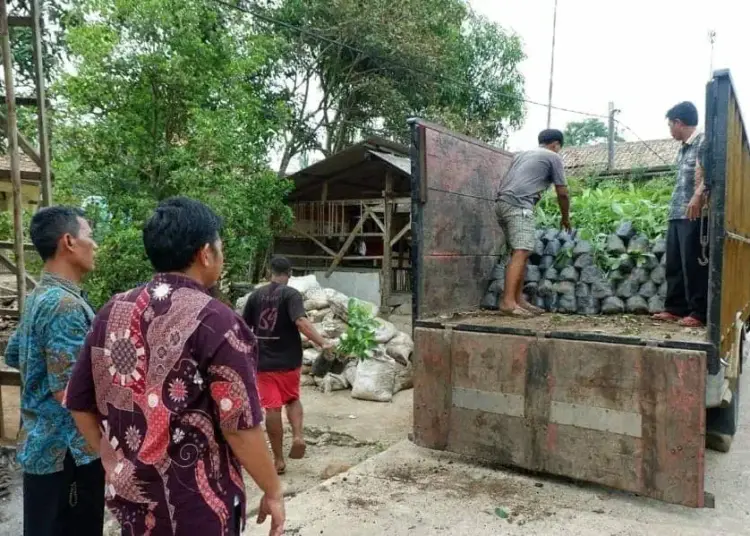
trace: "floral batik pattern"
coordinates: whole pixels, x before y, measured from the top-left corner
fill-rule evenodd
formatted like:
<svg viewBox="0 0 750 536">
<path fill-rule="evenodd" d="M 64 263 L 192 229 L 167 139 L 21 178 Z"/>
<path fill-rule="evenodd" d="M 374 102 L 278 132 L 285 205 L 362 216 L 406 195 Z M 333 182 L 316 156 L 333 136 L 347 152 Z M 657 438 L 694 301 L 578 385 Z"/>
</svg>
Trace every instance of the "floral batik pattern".
<svg viewBox="0 0 750 536">
<path fill-rule="evenodd" d="M 62 472 L 66 452 L 70 451 L 77 465 L 85 465 L 96 460 L 99 456 L 90 450 L 84 439 L 78 432 L 70 414 L 54 397 L 56 393 L 64 392 L 95 313 L 84 298 L 80 288 L 70 281 L 49 273 L 44 273 L 35 289 L 29 294 L 16 331 L 12 334 L 5 352 L 5 361 L 8 366 L 19 369 L 22 380 L 21 408 L 22 422 L 17 458 L 24 472 L 39 475 Z"/>
<path fill-rule="evenodd" d="M 246 430 L 261 424 L 262 416 L 255 380 L 257 346 L 254 337 L 243 321 L 229 308 L 211 297 L 205 289 L 186 277 L 159 274 L 147 285 L 115 297 L 98 315 L 68 387 L 66 403 L 70 409 L 97 413 L 104 431 L 102 457 L 107 476 L 107 503 L 129 534 L 151 536 L 186 534 L 224 535 L 236 530 L 231 514 L 238 499 L 244 513 L 244 491 L 239 464 L 220 430 Z"/>
</svg>

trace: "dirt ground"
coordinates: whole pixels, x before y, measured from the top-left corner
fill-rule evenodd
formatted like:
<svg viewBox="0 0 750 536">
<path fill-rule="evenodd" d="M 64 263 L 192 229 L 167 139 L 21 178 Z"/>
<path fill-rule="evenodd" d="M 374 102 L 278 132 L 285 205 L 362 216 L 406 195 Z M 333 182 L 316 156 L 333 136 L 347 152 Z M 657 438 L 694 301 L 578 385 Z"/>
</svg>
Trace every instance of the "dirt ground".
<svg viewBox="0 0 750 536">
<path fill-rule="evenodd" d="M 304 387 L 302 398 L 305 409 L 305 432 L 309 445 L 306 458 L 302 460 L 288 460 L 287 473 L 282 477 L 286 496 L 293 497 L 350 468 L 384 451 L 394 444 L 406 439 L 412 424 L 412 390 L 407 390 L 396 394 L 391 403 L 382 403 L 362 401 L 351 398 L 349 390 L 325 394 L 312 387 Z M 22 534 L 22 502 L 20 476 L 16 473 L 15 485 L 10 498 L 0 501 L 0 536 L 17 536 Z M 6 431 L 18 429 L 18 412 L 11 409 L 17 407 L 18 393 L 4 387 L 3 400 L 6 411 Z M 256 509 L 261 495 L 251 480 L 247 479 L 248 509 L 252 512 Z M 107 523 L 105 534 L 109 536 L 119 536 L 120 532 L 116 522 L 110 519 Z M 1 459 L 0 463 L 7 463 L 7 459 Z"/>
<path fill-rule="evenodd" d="M 556 331 L 578 332 L 635 337 L 652 340 L 669 340 L 695 342 L 702 342 L 706 340 L 706 329 L 685 328 L 676 324 L 653 321 L 650 317 L 633 315 L 589 316 L 554 314 L 545 314 L 531 318 L 521 318 L 504 316 L 497 312 L 485 311 L 458 313 L 448 317 L 441 317 L 430 320 L 451 325 L 464 324 L 525 329 L 541 333 Z"/>
</svg>

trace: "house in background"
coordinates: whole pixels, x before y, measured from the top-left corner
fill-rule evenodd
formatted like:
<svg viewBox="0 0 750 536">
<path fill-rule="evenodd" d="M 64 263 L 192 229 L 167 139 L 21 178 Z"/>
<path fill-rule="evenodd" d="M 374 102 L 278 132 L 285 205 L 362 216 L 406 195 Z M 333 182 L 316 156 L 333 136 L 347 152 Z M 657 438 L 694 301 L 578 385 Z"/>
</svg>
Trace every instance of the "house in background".
<svg viewBox="0 0 750 536">
<path fill-rule="evenodd" d="M 38 166 L 24 154 L 19 153 L 22 188 L 22 204 L 25 209 L 34 212 L 39 204 L 41 196 L 41 172 Z M 10 157 L 7 153 L 0 156 L 0 210 L 5 211 L 12 211 L 13 206 L 12 201 L 12 188 L 10 168 Z"/>
<path fill-rule="evenodd" d="M 608 169 L 608 143 L 584 146 L 564 147 L 560 154 L 563 159 L 566 174 L 570 176 L 578 176 L 594 174 L 601 176 L 614 176 L 637 173 L 647 176 L 661 175 L 675 170 L 677 155 L 680 148 L 680 142 L 672 139 L 655 140 L 628 142 L 615 142 L 614 163 L 612 169 Z"/>
<path fill-rule="evenodd" d="M 407 304 L 411 299 L 410 276 L 411 218 L 411 164 L 408 147 L 380 137 L 371 137 L 290 175 L 295 187 L 286 200 L 294 213 L 294 222 L 291 228 L 275 237 L 273 252 L 290 258 L 297 275 L 314 274 L 322 285 L 351 296 L 378 304 L 385 310 Z"/>
</svg>

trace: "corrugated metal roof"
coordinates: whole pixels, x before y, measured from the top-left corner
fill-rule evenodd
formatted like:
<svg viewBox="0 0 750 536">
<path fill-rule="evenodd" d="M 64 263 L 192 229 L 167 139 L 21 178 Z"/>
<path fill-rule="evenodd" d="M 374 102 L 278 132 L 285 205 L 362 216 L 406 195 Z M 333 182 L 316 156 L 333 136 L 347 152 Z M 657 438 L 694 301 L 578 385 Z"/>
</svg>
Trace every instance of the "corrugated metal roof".
<svg viewBox="0 0 750 536">
<path fill-rule="evenodd" d="M 410 158 L 382 152 L 374 150 L 370 150 L 369 153 L 377 157 L 411 177 L 411 162 Z"/>
</svg>

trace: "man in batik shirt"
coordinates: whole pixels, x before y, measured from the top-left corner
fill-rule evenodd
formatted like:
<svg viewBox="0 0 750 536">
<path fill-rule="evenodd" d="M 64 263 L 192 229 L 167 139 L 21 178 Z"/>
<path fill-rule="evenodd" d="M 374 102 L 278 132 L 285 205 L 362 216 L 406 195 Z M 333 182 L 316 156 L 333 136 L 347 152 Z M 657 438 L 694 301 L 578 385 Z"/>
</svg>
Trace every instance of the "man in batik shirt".
<svg viewBox="0 0 750 536">
<path fill-rule="evenodd" d="M 101 536 L 103 529 L 104 505 L 104 473 L 96 451 L 90 449 L 77 429 L 69 412 L 61 405 L 63 394 L 94 315 L 80 288 L 82 277 L 93 269 L 96 245 L 92 238 L 89 224 L 76 209 L 58 206 L 42 209 L 35 214 L 30 225 L 31 240 L 44 263 L 44 270 L 38 285 L 28 297 L 17 329 L 11 337 L 5 353 L 6 364 L 20 370 L 23 387 L 21 397 L 22 425 L 17 457 L 23 471 L 24 536 L 49 536 L 67 534 L 86 536 Z"/>
<path fill-rule="evenodd" d="M 204 204 L 185 198 L 172 198 L 161 203 L 143 230 L 145 250 L 157 273 L 150 283 L 114 297 L 97 315 L 68 387 L 65 401 L 87 441 L 99 447 L 106 472 L 106 502 L 121 524 L 124 536 L 198 535 L 203 536 L 239 535 L 244 524 L 245 496 L 241 468 L 245 468 L 264 493 L 259 510 L 259 524 L 269 515 L 272 519 L 270 535 L 283 534 L 284 510 L 281 486 L 261 428 L 262 412 L 256 387 L 257 344 L 248 327 L 236 313 L 207 293 L 222 274 L 223 258 L 219 218 Z"/>
</svg>

